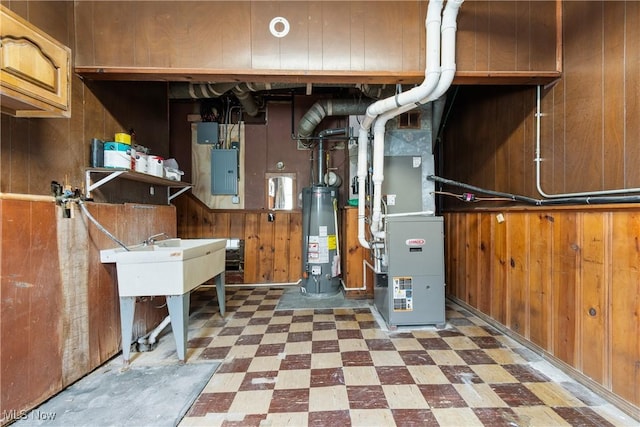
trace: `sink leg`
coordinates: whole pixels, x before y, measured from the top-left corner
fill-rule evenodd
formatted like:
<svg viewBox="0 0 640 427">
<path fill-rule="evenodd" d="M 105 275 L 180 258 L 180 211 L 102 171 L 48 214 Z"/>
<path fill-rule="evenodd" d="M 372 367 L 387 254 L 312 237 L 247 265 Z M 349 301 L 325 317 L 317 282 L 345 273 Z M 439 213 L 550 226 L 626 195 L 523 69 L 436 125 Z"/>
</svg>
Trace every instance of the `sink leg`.
<svg viewBox="0 0 640 427">
<path fill-rule="evenodd" d="M 167 304 L 171 321 L 172 329 L 175 339 L 177 351 L 178 359 L 184 362 L 186 353 L 186 344 L 189 310 L 190 293 L 188 292 L 182 295 L 170 295 L 166 296 Z"/>
<path fill-rule="evenodd" d="M 215 282 L 221 317 L 224 317 L 225 313 L 225 301 L 226 297 L 225 286 L 225 273 L 221 272 L 220 274 L 215 277 Z"/>
<path fill-rule="evenodd" d="M 130 351 L 132 335 L 135 307 L 135 297 L 120 297 L 120 310 L 121 332 L 121 340 L 124 364 L 128 366 L 130 358 Z"/>
</svg>

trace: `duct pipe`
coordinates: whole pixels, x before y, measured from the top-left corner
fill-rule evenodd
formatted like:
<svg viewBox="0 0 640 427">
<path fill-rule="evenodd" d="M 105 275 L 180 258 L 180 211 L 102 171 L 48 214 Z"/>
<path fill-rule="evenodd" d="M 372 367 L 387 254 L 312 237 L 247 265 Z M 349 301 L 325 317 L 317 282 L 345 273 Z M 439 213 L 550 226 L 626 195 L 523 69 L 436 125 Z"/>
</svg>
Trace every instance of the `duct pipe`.
<svg viewBox="0 0 640 427">
<path fill-rule="evenodd" d="M 296 83 L 283 83 L 279 84 L 275 83 L 243 83 L 231 82 L 229 83 L 175 83 L 170 85 L 169 92 L 169 99 L 200 99 L 217 98 L 222 96 L 229 91 L 232 91 L 242 105 L 244 111 L 250 116 L 255 117 L 258 113 L 258 107 L 250 93 L 253 92 L 304 87 L 304 84 Z"/>
<path fill-rule="evenodd" d="M 397 91 L 396 85 L 389 85 L 385 84 L 377 85 L 361 84 L 363 85 L 355 85 L 364 95 L 377 100 L 389 97 L 394 96 Z"/>
<path fill-rule="evenodd" d="M 314 103 L 301 119 L 298 125 L 298 138 L 304 139 L 310 137 L 317 126 L 326 116 L 332 116 L 363 115 L 370 104 L 365 101 L 357 100 L 347 100 L 323 99 Z"/>
<path fill-rule="evenodd" d="M 178 83 L 172 83 L 169 88 L 169 99 L 191 99 L 214 98 L 219 97 L 236 88 L 236 92 L 244 93 L 245 92 L 254 92 L 305 87 L 305 85 L 300 83 L 239 83 L 235 82 L 215 83 Z"/>
<path fill-rule="evenodd" d="M 258 107 L 253 96 L 251 95 L 252 87 L 249 83 L 244 83 L 234 87 L 232 91 L 241 104 L 244 110 L 249 116 L 253 117 L 257 116 L 258 112 Z"/>
<path fill-rule="evenodd" d="M 223 95 L 237 85 L 237 83 L 234 82 L 230 83 L 174 83 L 169 86 L 169 99 L 189 99 L 216 98 Z"/>
</svg>

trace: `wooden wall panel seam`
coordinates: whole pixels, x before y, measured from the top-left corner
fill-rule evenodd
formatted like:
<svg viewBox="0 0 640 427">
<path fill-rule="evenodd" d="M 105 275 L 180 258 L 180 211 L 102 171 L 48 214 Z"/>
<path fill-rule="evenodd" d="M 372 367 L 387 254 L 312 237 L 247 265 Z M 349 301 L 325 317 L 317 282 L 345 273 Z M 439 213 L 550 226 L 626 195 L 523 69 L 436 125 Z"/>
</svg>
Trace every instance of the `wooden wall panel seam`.
<svg viewBox="0 0 640 427">
<path fill-rule="evenodd" d="M 636 301 L 640 300 L 638 283 L 640 252 L 637 236 L 628 231 L 640 227 L 640 215 L 635 208 L 612 212 L 591 207 L 580 210 L 552 210 L 547 214 L 537 211 L 508 212 L 502 224 L 492 220 L 490 239 L 496 244 L 492 258 L 478 256 L 478 260 L 493 266 L 498 276 L 489 282 L 492 298 L 501 296 L 507 308 L 501 320 L 501 307 L 493 299 L 488 311 L 481 311 L 528 342 L 544 351 L 576 373 L 590 379 L 616 396 L 615 400 L 623 400 L 640 408 L 640 394 L 636 390 L 636 365 L 640 357 Z M 466 292 L 475 287 L 481 274 L 479 266 L 474 279 L 472 270 L 476 264 L 470 251 L 484 240 L 476 227 L 483 221 L 483 217 L 493 219 L 495 212 L 469 212 L 445 213 L 449 297 L 476 309 L 479 304 Z M 542 346 L 532 341 L 532 283 L 537 255 L 550 251 L 550 259 L 539 264 L 548 270 L 551 280 L 543 279 L 551 310 L 540 327 L 547 328 L 549 338 L 541 340 Z M 503 280 L 499 280 L 499 265 L 503 264 L 500 247 L 503 243 L 507 269 L 526 268 L 523 277 L 515 270 L 503 275 Z M 524 319 L 516 312 L 523 304 L 527 306 L 526 313 L 529 331 L 512 327 Z M 552 240 L 536 249 L 531 244 L 519 247 L 517 241 L 531 241 L 536 238 Z M 526 291 L 519 287 L 528 282 Z M 528 258 L 522 258 L 526 251 Z"/>
<path fill-rule="evenodd" d="M 605 327 L 605 343 L 606 347 L 604 353 L 604 359 L 603 386 L 611 391 L 611 373 L 612 351 L 611 331 L 612 323 L 612 287 L 613 280 L 612 276 L 613 250 L 613 235 L 612 231 L 613 227 L 612 214 L 606 212 L 605 217 L 606 221 L 605 232 L 606 239 L 605 240 L 604 272 L 605 282 L 607 285 L 605 307 L 606 312 Z"/>
<path fill-rule="evenodd" d="M 583 266 L 584 262 L 583 258 L 585 245 L 583 228 L 584 224 L 584 213 L 578 213 L 576 216 L 576 221 L 577 239 L 580 256 L 578 255 L 576 269 L 581 273 L 576 275 L 576 293 L 575 316 L 576 322 L 575 329 L 576 333 L 575 338 L 576 343 L 575 348 L 579 350 L 575 352 L 574 366 L 580 371 L 584 373 L 583 358 L 583 344 L 582 330 L 583 323 L 582 319 L 583 315 L 584 293 Z"/>
</svg>

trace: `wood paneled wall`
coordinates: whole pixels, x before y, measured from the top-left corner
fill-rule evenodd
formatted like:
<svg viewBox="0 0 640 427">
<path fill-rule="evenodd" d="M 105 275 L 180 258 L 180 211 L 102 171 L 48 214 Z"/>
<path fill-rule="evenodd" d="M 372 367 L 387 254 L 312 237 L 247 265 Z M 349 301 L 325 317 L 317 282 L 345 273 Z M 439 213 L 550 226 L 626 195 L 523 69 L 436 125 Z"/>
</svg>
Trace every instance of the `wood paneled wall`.
<svg viewBox="0 0 640 427">
<path fill-rule="evenodd" d="M 120 319 L 115 265 L 101 265 L 99 250 L 118 246 L 91 223 L 74 205 L 74 218 L 62 218 L 62 209 L 53 203 L 0 198 L 0 296 L 0 341 L 2 345 L 0 369 L 0 424 L 11 421 L 3 418 L 34 407 L 104 363 L 120 351 Z M 88 209 L 98 221 L 126 244 L 138 243 L 150 235 L 162 232 L 176 234 L 175 208 L 171 206 L 88 204 Z M 161 321 L 167 313 L 163 299 L 137 303 L 134 325 L 134 338 L 144 335 Z"/>
<path fill-rule="evenodd" d="M 482 1 L 466 0 L 461 7 L 457 25 L 458 31 L 456 64 L 460 73 L 464 74 L 471 71 L 508 71 L 559 70 L 561 66 L 558 56 L 559 50 L 559 38 L 557 22 L 557 1 Z"/>
<path fill-rule="evenodd" d="M 637 275 L 640 264 L 637 242 L 640 226 L 637 206 L 568 207 L 553 209 L 504 210 L 505 222 L 496 222 L 497 209 L 475 209 L 447 197 L 443 201 L 447 231 L 447 281 L 449 294 L 476 308 L 634 406 L 640 408 L 640 340 L 640 281 Z M 640 2 L 572 1 L 562 2 L 563 56 L 563 77 L 556 84 L 541 88 L 540 187 L 545 194 L 640 188 L 640 144 L 640 106 L 637 95 L 640 84 L 640 36 Z M 438 175 L 489 190 L 542 198 L 536 183 L 536 87 L 485 87 L 460 87 L 451 93 L 452 106 L 445 126 Z"/>
<path fill-rule="evenodd" d="M 168 103 L 165 83 L 97 82 L 88 87 L 76 76 L 72 83 L 72 117 L 68 119 L 21 119 L 2 114 L 0 118 L 0 192 L 45 195 L 51 194 L 51 180 L 82 189 L 84 185 L 84 169 L 90 166 L 90 139 L 97 138 L 106 141 L 113 140 L 115 133 L 135 129 L 138 143 L 151 148 L 153 153 L 168 157 L 169 153 L 168 130 Z M 125 96 L 133 92 L 136 96 Z"/>
<path fill-rule="evenodd" d="M 60 209 L 51 202 L 26 201 L 30 195 L 50 195 L 52 180 L 79 188 L 84 186 L 84 168 L 89 165 L 90 139 L 94 137 L 107 140 L 115 133 L 133 127 L 139 134 L 140 142 L 153 141 L 151 146 L 168 154 L 168 101 L 166 97 L 166 83 L 112 83 L 88 85 L 75 73 L 72 80 L 72 117 L 67 119 L 25 119 L 0 115 L 0 259 L 0 338 L 2 349 L 0 356 L 0 413 L 3 418 L 11 412 L 31 409 L 115 355 L 121 346 L 115 270 L 101 264 L 96 250 L 114 246 L 104 236 L 82 226 L 80 213 L 72 220 L 62 220 Z M 1 2 L 72 49 L 75 44 L 74 3 L 66 1 L 6 1 Z M 121 205 L 95 206 L 91 212 L 117 235 L 125 239 L 143 239 L 150 228 L 162 225 L 175 232 L 175 212 L 172 207 L 159 207 L 172 210 L 172 217 L 159 216 Z M 156 326 L 163 317 L 162 310 L 155 309 L 156 302 L 138 304 L 135 328 L 137 334 Z M 23 200 L 5 199 L 3 193 L 26 195 Z M 0 425 L 10 420 L 0 418 Z"/>
<path fill-rule="evenodd" d="M 448 295 L 464 302 L 484 313 L 628 402 L 637 408 L 636 415 L 640 415 L 640 317 L 640 250 L 638 244 L 640 225 L 640 209 L 636 206 L 609 206 L 597 208 L 516 209 L 445 213 L 446 241 L 446 279 Z M 504 216 L 504 222 L 497 221 L 497 213 Z"/>
<path fill-rule="evenodd" d="M 428 1 L 347 1 L 273 2 L 255 1 L 129 2 L 76 1 L 76 65 L 80 68 L 98 67 L 104 71 L 127 72 L 169 72 L 173 69 L 185 74 L 198 71 L 214 74 L 254 76 L 255 81 L 270 75 L 263 70 L 270 70 L 277 81 L 297 81 L 336 82 L 354 76 L 383 76 L 390 82 L 423 80 L 425 64 L 425 19 Z M 491 72 L 558 71 L 557 46 L 556 1 L 477 1 L 467 0 L 459 12 L 458 66 L 461 76 L 488 77 Z M 269 33 L 270 20 L 283 15 L 290 23 L 290 32 L 286 37 L 276 38 Z M 278 70 L 299 71 L 282 75 Z"/>
<path fill-rule="evenodd" d="M 301 211 L 281 211 L 271 212 L 275 220 L 269 221 L 269 211 L 264 210 L 258 211 L 239 210 L 233 211 L 211 210 L 191 195 L 183 195 L 173 201 L 177 210 L 177 235 L 182 238 L 236 238 L 244 240 L 244 283 L 248 284 L 297 282 L 301 276 L 302 228 Z"/>
<path fill-rule="evenodd" d="M 640 2 L 629 2 L 563 1 L 564 55 L 563 78 L 551 87 L 542 88 L 540 133 L 541 189 L 548 194 L 568 193 L 640 187 L 640 143 L 640 103 L 638 99 L 640 82 Z M 459 88 L 456 94 L 444 133 L 443 158 L 440 173 L 445 177 L 493 190 L 540 197 L 536 187 L 536 89 L 532 87 L 465 87 Z"/>
</svg>

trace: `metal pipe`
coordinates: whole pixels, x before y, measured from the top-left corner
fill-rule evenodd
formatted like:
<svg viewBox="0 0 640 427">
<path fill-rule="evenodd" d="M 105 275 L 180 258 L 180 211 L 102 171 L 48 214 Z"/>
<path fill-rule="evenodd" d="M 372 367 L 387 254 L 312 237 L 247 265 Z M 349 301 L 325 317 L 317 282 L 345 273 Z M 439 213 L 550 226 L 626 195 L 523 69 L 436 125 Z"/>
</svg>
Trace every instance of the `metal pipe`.
<svg viewBox="0 0 640 427">
<path fill-rule="evenodd" d="M 262 283 L 240 284 L 225 284 L 225 287 L 236 287 L 240 288 L 247 287 L 245 288 L 264 287 L 276 287 L 274 288 L 285 286 L 293 286 L 300 285 L 302 279 L 300 279 L 296 282 L 292 282 L 270 283 Z M 200 286 L 202 288 L 215 288 L 217 285 L 211 285 L 205 284 Z"/>
<path fill-rule="evenodd" d="M 549 194 L 542 190 L 541 183 L 541 164 L 542 160 L 541 155 L 541 87 L 539 84 L 536 89 L 536 146 L 535 150 L 536 174 L 536 183 L 537 191 L 544 197 L 552 199 L 559 198 L 565 198 L 585 196 L 613 195 L 616 194 L 628 194 L 640 192 L 640 188 L 617 189 L 597 191 L 590 191 L 567 193 L 563 193 Z"/>
<path fill-rule="evenodd" d="M 341 128 L 327 129 L 320 131 L 318 135 L 319 139 L 318 148 L 318 170 L 317 185 L 323 186 L 325 185 L 324 180 L 324 141 L 326 136 L 349 135 L 349 128 L 347 127 L 345 128 Z"/>
<path fill-rule="evenodd" d="M 620 203 L 636 203 L 640 202 L 640 195 L 614 196 L 584 196 L 578 197 L 574 196 L 570 197 L 547 199 L 537 199 L 529 197 L 485 189 L 456 181 L 431 175 L 426 179 L 486 194 L 510 199 L 512 201 L 525 203 L 540 206 L 578 204 L 586 204 L 590 205 L 597 204 Z"/>
<path fill-rule="evenodd" d="M 352 100 L 326 99 L 315 102 L 300 120 L 298 126 L 298 135 L 293 139 L 305 139 L 310 138 L 314 130 L 317 126 L 325 117 L 330 116 L 363 115 L 369 106 L 373 101 L 366 101 L 360 100 L 356 101 Z"/>
<path fill-rule="evenodd" d="M 324 138 L 320 137 L 318 144 L 318 157 L 317 161 L 318 163 L 317 168 L 318 172 L 317 181 L 317 185 L 323 186 L 324 164 Z"/>
<path fill-rule="evenodd" d="M 123 242 L 118 239 L 97 221 L 90 213 L 85 205 L 84 201 L 78 199 L 78 203 L 82 211 L 87 217 L 91 222 L 93 222 L 96 227 L 105 234 L 112 240 L 122 247 L 127 251 L 130 251 L 130 248 L 126 246 Z"/>
</svg>

